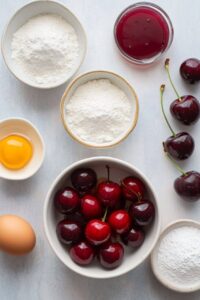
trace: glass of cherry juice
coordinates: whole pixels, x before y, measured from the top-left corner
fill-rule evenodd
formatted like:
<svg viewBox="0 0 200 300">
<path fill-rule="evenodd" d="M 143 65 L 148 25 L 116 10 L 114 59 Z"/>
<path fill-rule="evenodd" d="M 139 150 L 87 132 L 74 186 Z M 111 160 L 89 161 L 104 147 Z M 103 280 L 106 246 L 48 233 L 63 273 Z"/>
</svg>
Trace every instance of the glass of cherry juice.
<svg viewBox="0 0 200 300">
<path fill-rule="evenodd" d="M 167 51 L 171 44 L 173 39 L 173 27 L 169 17 L 160 7 L 154 4 L 147 2 L 141 2 L 130 6 L 123 11 L 116 20 L 114 28 L 114 34 L 116 43 L 122 55 L 130 61 L 139 64 L 148 64 L 153 62 L 158 59 L 161 55 Z"/>
</svg>

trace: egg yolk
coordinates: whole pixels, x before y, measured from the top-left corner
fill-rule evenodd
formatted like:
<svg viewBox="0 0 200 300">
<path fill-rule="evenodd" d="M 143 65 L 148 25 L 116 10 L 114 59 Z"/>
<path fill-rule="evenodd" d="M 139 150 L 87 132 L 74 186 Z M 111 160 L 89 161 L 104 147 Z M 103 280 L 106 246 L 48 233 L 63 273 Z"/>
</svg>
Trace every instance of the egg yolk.
<svg viewBox="0 0 200 300">
<path fill-rule="evenodd" d="M 0 161 L 4 166 L 5 167 L 9 169 L 15 170 L 23 168 L 30 160 L 32 156 L 33 152 L 32 146 L 29 140 L 26 138 L 22 136 L 13 134 L 6 137 L 0 141 Z"/>
</svg>

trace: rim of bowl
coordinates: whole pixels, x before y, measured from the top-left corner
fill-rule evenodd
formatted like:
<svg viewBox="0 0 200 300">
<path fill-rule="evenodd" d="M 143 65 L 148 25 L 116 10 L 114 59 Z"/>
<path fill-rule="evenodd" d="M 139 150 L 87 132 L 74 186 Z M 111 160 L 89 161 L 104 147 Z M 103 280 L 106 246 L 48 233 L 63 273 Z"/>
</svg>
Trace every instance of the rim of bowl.
<svg viewBox="0 0 200 300">
<path fill-rule="evenodd" d="M 169 223 L 162 231 L 151 254 L 151 259 L 150 257 L 152 271 L 157 279 L 166 287 L 174 291 L 184 293 L 188 293 L 196 291 L 200 289 L 200 280 L 199 278 L 199 283 L 193 286 L 184 288 L 184 285 L 182 289 L 181 286 L 175 286 L 161 275 L 160 274 L 157 268 L 157 263 L 156 258 L 157 252 L 159 248 L 160 243 L 165 236 L 174 229 L 179 228 L 183 226 L 187 226 L 199 227 L 200 230 L 200 222 L 190 219 L 179 219 Z"/>
<path fill-rule="evenodd" d="M 42 147 L 42 153 L 40 161 L 40 163 L 36 169 L 32 173 L 27 176 L 19 178 L 11 178 L 7 176 L 5 176 L 1 174 L 0 177 L 0 178 L 13 181 L 21 181 L 29 178 L 36 174 L 37 172 L 40 168 L 41 167 L 44 160 L 46 150 L 44 141 L 42 136 L 37 128 L 33 123 L 26 119 L 21 117 L 10 117 L 12 118 L 7 118 L 0 120 L 0 124 L 5 123 L 3 122 L 22 121 L 28 124 L 36 133 L 41 143 Z"/>
<path fill-rule="evenodd" d="M 169 16 L 163 8 L 156 4 L 151 2 L 141 1 L 142 2 L 137 2 L 128 6 L 123 10 L 121 12 L 116 19 L 113 30 L 114 39 L 118 49 L 122 56 L 130 62 L 139 65 L 148 65 L 153 63 L 159 59 L 170 47 L 173 41 L 174 35 L 174 28 L 171 20 Z M 125 53 L 121 48 L 118 42 L 116 35 L 116 30 L 117 24 L 121 18 L 126 12 L 132 8 L 136 8 L 140 6 L 147 7 L 154 7 L 152 8 L 158 10 L 160 14 L 164 16 L 164 17 L 167 21 L 166 22 L 168 26 L 169 30 L 169 38 L 167 46 L 160 54 L 154 57 L 149 59 L 150 61 L 147 60 L 146 62 L 143 60 L 137 59 Z"/>
<path fill-rule="evenodd" d="M 50 246 L 54 253 L 63 264 L 67 267 L 74 272 L 78 274 L 89 278 L 100 279 L 115 278 L 125 274 L 139 266 L 149 256 L 156 244 L 160 234 L 161 223 L 160 214 L 160 206 L 158 198 L 152 185 L 147 177 L 137 168 L 131 164 L 127 162 L 120 159 L 107 156 L 97 156 L 94 157 L 82 159 L 71 164 L 60 173 L 53 182 L 50 187 L 46 196 L 43 208 L 43 224 L 46 237 Z M 107 273 L 105 269 L 105 276 L 98 276 L 97 274 L 94 276 L 90 275 L 90 273 L 86 274 L 81 271 L 75 270 L 65 262 L 65 260 L 61 258 L 51 238 L 51 235 L 48 228 L 48 220 L 47 222 L 48 217 L 47 213 L 51 195 L 55 187 L 63 177 L 67 173 L 72 169 L 77 167 L 81 164 L 90 163 L 96 161 L 100 162 L 111 161 L 115 163 L 123 165 L 123 166 L 131 169 L 140 176 L 144 180 L 148 187 L 151 191 L 153 195 L 157 210 L 157 226 L 155 235 L 150 248 L 148 250 L 141 258 L 133 268 L 131 266 L 123 271 L 112 276 L 112 270 Z"/>
<path fill-rule="evenodd" d="M 69 135 L 70 137 L 84 146 L 88 147 L 93 148 L 103 149 L 110 148 L 119 144 L 126 139 L 129 135 L 135 128 L 137 124 L 138 120 L 139 110 L 139 102 L 138 97 L 134 89 L 128 81 L 123 77 L 114 72 L 106 70 L 95 70 L 87 72 L 86 72 L 80 75 L 79 75 L 74 79 L 71 82 L 67 87 L 62 97 L 61 96 L 60 109 L 61 117 L 63 125 L 66 131 Z M 102 74 L 102 75 L 106 73 L 111 75 L 113 77 L 117 77 L 127 85 L 133 95 L 136 108 L 134 116 L 133 115 L 132 125 L 124 134 L 121 138 L 121 139 L 115 142 L 113 142 L 107 145 L 101 145 L 95 144 L 88 142 L 82 140 L 72 132 L 67 123 L 65 120 L 65 115 L 64 111 L 65 109 L 64 105 L 65 103 L 65 99 L 67 95 L 76 82 L 77 82 L 82 78 L 87 76 L 91 74 L 98 74 Z"/>
<path fill-rule="evenodd" d="M 5 27 L 2 34 L 1 41 L 1 50 L 4 62 L 8 69 L 14 76 L 17 79 L 25 84 L 34 88 L 39 88 L 37 89 L 45 90 L 55 88 L 61 86 L 72 78 L 73 78 L 80 68 L 85 58 L 87 50 L 87 37 L 86 32 L 82 24 L 79 20 L 77 16 L 66 6 L 58 1 L 52 0 L 34 0 L 24 5 L 17 10 L 11 17 L 5 26 Z M 49 86 L 40 86 L 36 84 L 26 82 L 26 81 L 18 76 L 9 65 L 6 58 L 5 51 L 4 43 L 7 31 L 10 24 L 19 12 L 21 12 L 24 8 L 35 4 L 39 2 L 52 2 L 60 6 L 63 10 L 67 10 L 74 18 L 79 25 L 82 31 L 82 35 L 84 38 L 84 47 L 83 54 L 81 58 L 79 63 L 74 71 L 71 75 L 71 76 L 59 83 Z"/>
</svg>

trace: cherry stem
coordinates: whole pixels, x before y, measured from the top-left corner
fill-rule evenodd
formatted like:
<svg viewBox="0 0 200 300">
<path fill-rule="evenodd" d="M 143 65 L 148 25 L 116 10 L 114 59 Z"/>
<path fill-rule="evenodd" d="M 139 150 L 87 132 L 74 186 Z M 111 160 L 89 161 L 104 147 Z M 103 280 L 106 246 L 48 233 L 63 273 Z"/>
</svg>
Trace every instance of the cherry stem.
<svg viewBox="0 0 200 300">
<path fill-rule="evenodd" d="M 104 215 L 102 219 L 103 222 L 105 222 L 107 216 L 108 208 L 109 207 L 107 207 L 104 213 Z"/>
<path fill-rule="evenodd" d="M 169 122 L 167 118 L 164 110 L 163 101 L 163 96 L 165 88 L 165 86 L 163 83 L 160 87 L 160 95 L 161 107 L 163 115 L 167 124 L 169 128 L 172 133 L 173 137 L 174 136 L 176 135 Z"/>
<path fill-rule="evenodd" d="M 180 102 L 181 100 L 181 98 L 174 85 L 171 77 L 169 69 L 169 64 L 170 60 L 168 57 L 165 61 L 165 67 L 168 77 L 168 78 L 173 89 L 179 100 Z"/>
<path fill-rule="evenodd" d="M 109 183 L 110 180 L 110 168 L 107 164 L 106 166 L 107 172 L 107 177 Z"/>
<path fill-rule="evenodd" d="M 187 174 L 175 161 L 167 152 L 166 155 L 168 158 L 173 164 L 178 171 L 184 176 L 188 175 Z"/>
</svg>

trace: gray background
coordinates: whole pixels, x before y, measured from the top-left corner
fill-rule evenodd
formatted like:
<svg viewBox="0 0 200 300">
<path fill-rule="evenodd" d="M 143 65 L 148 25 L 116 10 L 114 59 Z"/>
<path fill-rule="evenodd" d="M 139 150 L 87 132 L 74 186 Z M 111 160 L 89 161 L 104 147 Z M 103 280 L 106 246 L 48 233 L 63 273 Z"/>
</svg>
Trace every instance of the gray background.
<svg viewBox="0 0 200 300">
<path fill-rule="evenodd" d="M 65 132 L 60 119 L 59 104 L 65 86 L 47 91 L 40 91 L 22 84 L 11 75 L 6 68 L 1 57 L 0 62 L 0 119 L 14 116 L 25 117 L 31 121 L 37 126 L 44 138 L 46 145 L 46 155 L 44 163 L 39 172 L 32 178 L 23 182 L 11 182 L 0 179 L 0 214 L 13 213 L 23 216 L 32 223 L 37 233 L 37 246 L 32 254 L 25 257 L 17 258 L 0 253 L 0 300 L 58 300 L 63 299 L 72 300 L 156 300 L 161 299 L 180 300 L 195 300 L 200 299 L 200 292 L 187 295 L 182 295 L 171 291 L 163 287 L 153 276 L 148 260 L 135 270 L 119 278 L 108 280 L 94 280 L 81 277 L 68 270 L 56 257 L 50 248 L 44 234 L 42 215 L 44 199 L 50 185 L 59 172 L 74 161 L 87 157 L 98 155 L 109 155 L 126 160 L 142 170 L 149 177 L 156 189 L 162 206 L 162 226 L 178 218 L 191 218 L 199 221 L 200 203 L 189 204 L 181 201 L 175 194 L 172 185 L 178 173 L 163 155 L 161 141 L 170 135 L 161 115 L 159 103 L 159 87 L 161 83 L 167 81 L 163 66 L 164 58 L 153 66 L 146 68 L 138 68 L 123 60 L 118 53 L 113 40 L 113 24 L 120 11 L 134 1 L 128 0 L 63 0 L 62 2 L 77 15 L 85 28 L 88 39 L 88 50 L 86 58 L 79 73 L 95 69 L 106 69 L 114 71 L 128 79 L 136 90 L 139 97 L 140 111 L 138 126 L 125 142 L 115 148 L 106 151 L 86 149 L 70 139 Z M 171 18 L 175 29 L 175 37 L 171 48 L 167 55 L 171 58 L 171 68 L 178 90 L 182 93 L 192 93 L 198 97 L 200 89 L 200 84 L 190 87 L 184 84 L 178 74 L 179 65 L 186 57 L 199 57 L 200 41 L 199 31 L 200 25 L 200 2 L 196 0 L 191 1 L 187 0 L 162 0 L 154 2 L 160 5 L 167 11 Z M 2 30 L 14 12 L 29 1 L 23 0 L 0 0 L 0 30 Z M 187 169 L 199 169 L 200 161 L 199 153 L 200 149 L 199 122 L 194 128 L 187 128 L 196 138 L 196 148 L 192 157 L 182 165 Z M 175 97 L 168 82 L 165 96 L 166 108 Z M 174 123 L 174 127 L 179 131 L 182 127 Z"/>
</svg>

